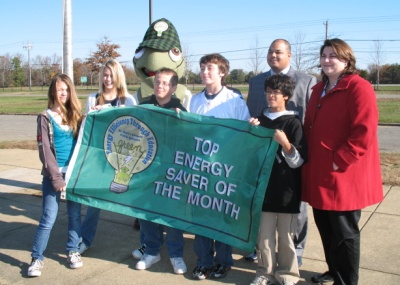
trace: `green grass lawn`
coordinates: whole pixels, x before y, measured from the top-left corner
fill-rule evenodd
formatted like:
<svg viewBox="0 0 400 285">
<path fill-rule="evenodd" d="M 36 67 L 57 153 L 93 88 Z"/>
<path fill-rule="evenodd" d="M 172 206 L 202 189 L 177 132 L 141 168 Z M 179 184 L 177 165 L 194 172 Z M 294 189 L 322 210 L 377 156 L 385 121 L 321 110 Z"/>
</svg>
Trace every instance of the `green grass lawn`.
<svg viewBox="0 0 400 285">
<path fill-rule="evenodd" d="M 391 99 L 378 99 L 379 117 L 379 122 L 382 123 L 400 123 L 400 99 L 398 98 L 395 98 Z"/>
<path fill-rule="evenodd" d="M 5 90 L 3 93 L 0 88 L 0 114 L 38 114 L 46 108 L 47 104 L 47 97 L 46 93 L 48 87 L 34 87 L 32 91 L 15 88 L 12 90 Z M 380 115 L 379 122 L 382 123 L 400 123 L 400 98 L 392 98 L 378 99 L 378 107 Z M 82 86 L 78 86 L 77 91 L 82 104 L 82 108 L 84 109 L 88 94 L 98 91 L 95 87 L 89 88 Z M 382 94 L 393 95 L 400 94 L 400 86 L 380 86 L 380 90 L 375 91 L 378 94 Z M 199 92 L 205 87 L 202 85 L 188 85 L 188 89 L 194 94 Z M 233 87 L 237 88 L 243 92 L 245 99 L 248 91 L 248 85 L 234 85 Z M 129 86 L 129 91 L 132 95 L 137 91 L 138 86 Z"/>
<path fill-rule="evenodd" d="M 32 114 L 37 114 L 43 111 L 47 106 L 47 96 L 39 95 L 14 96 L 5 96 L 0 95 L 0 114 Z M 85 103 L 88 96 L 79 96 L 83 108 L 85 107 Z"/>
</svg>

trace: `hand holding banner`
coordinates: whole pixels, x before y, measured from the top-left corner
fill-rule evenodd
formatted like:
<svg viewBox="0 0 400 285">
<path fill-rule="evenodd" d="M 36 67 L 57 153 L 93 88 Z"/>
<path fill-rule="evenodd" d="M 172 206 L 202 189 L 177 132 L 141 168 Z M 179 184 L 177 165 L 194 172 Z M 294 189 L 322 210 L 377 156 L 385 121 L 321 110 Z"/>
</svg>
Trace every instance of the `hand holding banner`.
<svg viewBox="0 0 400 285">
<path fill-rule="evenodd" d="M 247 122 L 230 119 L 220 119 L 182 112 L 178 113 L 149 105 L 143 105 L 134 107 L 110 108 L 88 114 L 79 138 L 68 172 L 67 199 L 111 211 L 148 220 L 219 240 L 241 249 L 253 251 L 257 236 L 261 208 L 277 147 L 273 139 L 273 130 L 252 126 Z"/>
</svg>

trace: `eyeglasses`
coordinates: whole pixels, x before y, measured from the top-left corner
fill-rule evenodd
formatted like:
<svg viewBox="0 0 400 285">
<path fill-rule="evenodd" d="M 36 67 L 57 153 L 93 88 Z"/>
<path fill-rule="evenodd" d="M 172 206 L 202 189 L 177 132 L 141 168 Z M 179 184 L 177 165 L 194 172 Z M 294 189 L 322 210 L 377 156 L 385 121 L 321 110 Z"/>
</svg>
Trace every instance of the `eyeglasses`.
<svg viewBox="0 0 400 285">
<path fill-rule="evenodd" d="M 284 94 L 280 91 L 278 90 L 274 90 L 270 91 L 272 90 L 268 90 L 264 92 L 265 95 L 270 96 L 275 96 L 275 97 L 279 95 L 283 95 Z"/>
<path fill-rule="evenodd" d="M 167 82 L 165 82 L 155 81 L 154 84 L 156 86 L 160 86 L 164 87 L 171 86 L 173 85 Z"/>
</svg>

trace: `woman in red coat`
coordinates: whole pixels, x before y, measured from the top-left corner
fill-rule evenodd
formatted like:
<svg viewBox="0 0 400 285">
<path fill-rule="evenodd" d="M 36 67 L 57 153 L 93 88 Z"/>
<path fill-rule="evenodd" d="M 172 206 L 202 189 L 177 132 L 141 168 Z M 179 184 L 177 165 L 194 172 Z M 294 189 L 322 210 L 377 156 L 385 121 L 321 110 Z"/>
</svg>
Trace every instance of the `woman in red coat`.
<svg viewBox="0 0 400 285">
<path fill-rule="evenodd" d="M 377 135 L 378 114 L 376 96 L 370 83 L 359 76 L 355 66 L 356 61 L 352 50 L 347 43 L 339 39 L 331 39 L 325 41 L 320 50 L 320 62 L 323 81 L 315 85 L 306 112 L 304 126 L 309 152 L 308 162 L 303 167 L 303 184 L 302 200 L 309 203 L 313 208 L 314 216 L 322 241 L 329 271 L 312 278 L 315 283 L 333 281 L 335 285 L 348 285 L 358 284 L 360 252 L 360 233 L 358 225 L 362 209 L 383 200 L 383 193 Z"/>
</svg>

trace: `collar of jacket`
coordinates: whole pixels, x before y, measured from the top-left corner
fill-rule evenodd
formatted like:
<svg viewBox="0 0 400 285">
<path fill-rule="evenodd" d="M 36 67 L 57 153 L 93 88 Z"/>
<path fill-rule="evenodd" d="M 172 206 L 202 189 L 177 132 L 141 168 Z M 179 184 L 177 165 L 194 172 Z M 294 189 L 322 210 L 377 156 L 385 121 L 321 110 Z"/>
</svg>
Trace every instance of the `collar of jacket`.
<svg viewBox="0 0 400 285">
<path fill-rule="evenodd" d="M 354 78 L 358 76 L 357 74 L 345 74 L 341 79 L 336 85 L 335 88 L 331 89 L 327 94 L 341 90 L 344 90 L 348 88 L 351 82 Z M 321 94 L 324 89 L 326 83 L 322 81 L 321 81 L 312 88 L 317 94 Z"/>
</svg>

